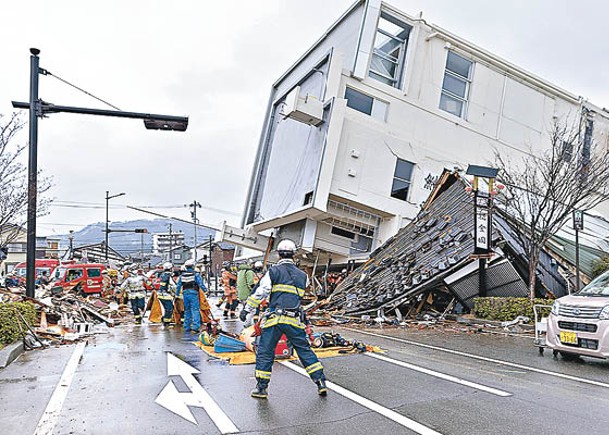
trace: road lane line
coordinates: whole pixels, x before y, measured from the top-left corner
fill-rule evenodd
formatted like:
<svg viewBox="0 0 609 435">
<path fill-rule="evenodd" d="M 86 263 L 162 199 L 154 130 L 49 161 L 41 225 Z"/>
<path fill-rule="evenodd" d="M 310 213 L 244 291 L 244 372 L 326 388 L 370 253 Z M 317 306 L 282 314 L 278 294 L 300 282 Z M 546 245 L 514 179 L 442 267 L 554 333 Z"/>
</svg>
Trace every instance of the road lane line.
<svg viewBox="0 0 609 435">
<path fill-rule="evenodd" d="M 80 359 L 85 350 L 86 342 L 79 342 L 76 347 L 61 376 L 59 381 L 35 430 L 35 435 L 51 435 L 60 415 L 62 407 L 73 379 Z"/>
<path fill-rule="evenodd" d="M 342 328 L 350 331 L 363 334 L 387 339 L 407 344 L 421 347 L 445 352 L 474 359 L 503 365 L 552 376 L 586 384 L 607 388 L 609 388 L 609 384 L 601 382 L 555 372 L 510 362 L 506 361 L 489 358 L 454 350 L 398 338 L 350 328 Z"/>
<path fill-rule="evenodd" d="M 408 363 L 390 358 L 380 355 L 366 352 L 364 355 L 384 361 L 400 366 L 423 373 L 442 379 L 459 384 L 483 391 L 499 396 L 504 397 L 512 396 L 512 394 L 504 391 L 472 382 L 446 374 L 428 369 Z"/>
<path fill-rule="evenodd" d="M 371 410 L 380 414 L 405 427 L 421 435 L 443 435 L 430 428 L 410 419 L 403 415 L 348 390 L 330 381 L 326 381 L 326 384 L 329 389 Z M 291 369 L 304 376 L 309 377 L 309 376 L 304 369 L 297 365 L 288 361 L 280 361 L 281 364 Z"/>
</svg>

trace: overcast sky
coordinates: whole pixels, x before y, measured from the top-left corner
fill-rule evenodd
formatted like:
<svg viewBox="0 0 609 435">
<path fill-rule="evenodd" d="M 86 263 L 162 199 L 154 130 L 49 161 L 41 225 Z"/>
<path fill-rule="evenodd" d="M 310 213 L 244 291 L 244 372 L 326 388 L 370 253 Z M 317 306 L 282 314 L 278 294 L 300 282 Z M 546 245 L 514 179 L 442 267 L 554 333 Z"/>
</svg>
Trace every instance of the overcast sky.
<svg viewBox="0 0 609 435">
<path fill-rule="evenodd" d="M 147 131 L 140 121 L 57 113 L 39 123 L 39 167 L 54 180 L 50 195 L 56 200 L 48 215 L 38 220 L 39 235 L 61 234 L 104 219 L 105 191 L 128 194 L 111 201 L 110 219 L 116 221 L 148 217 L 124 206 L 155 206 L 152 211 L 188 219 L 189 211 L 182 206 L 196 199 L 205 207 L 199 213 L 200 221 L 215 224 L 225 219 L 239 225 L 271 84 L 354 2 L 350 0 L 259 0 L 103 1 L 3 1 L 0 31 L 0 113 L 11 113 L 11 100 L 29 100 L 29 46 L 41 49 L 40 66 L 125 110 L 190 116 L 190 124 L 186 133 Z M 601 107 L 609 106 L 608 66 L 609 40 L 606 36 L 609 6 L 603 1 L 531 0 L 504 1 L 472 0 L 394 0 L 389 3 L 413 16 L 423 11 L 423 19 L 440 26 L 577 95 L 582 95 Z M 40 98 L 56 104 L 108 108 L 46 75 L 40 81 Z M 19 139 L 27 142 L 27 129 Z"/>
</svg>

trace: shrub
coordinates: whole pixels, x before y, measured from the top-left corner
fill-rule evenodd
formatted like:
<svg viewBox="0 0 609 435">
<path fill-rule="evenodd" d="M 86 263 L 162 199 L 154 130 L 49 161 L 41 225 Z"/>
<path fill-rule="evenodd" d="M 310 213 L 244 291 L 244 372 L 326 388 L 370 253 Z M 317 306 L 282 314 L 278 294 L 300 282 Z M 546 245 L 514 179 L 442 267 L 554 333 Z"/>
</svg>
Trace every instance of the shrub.
<svg viewBox="0 0 609 435">
<path fill-rule="evenodd" d="M 23 323 L 16 313 L 15 308 L 19 311 L 30 325 L 30 326 L 34 326 L 37 320 L 37 315 L 34 305 L 30 302 L 16 302 L 12 303 L 0 303 L 0 343 L 5 345 L 10 344 L 22 337 L 21 331 L 27 331 L 27 327 Z M 21 330 L 19 324 L 21 324 Z"/>
<path fill-rule="evenodd" d="M 592 265 L 592 278 L 595 278 L 608 270 L 609 270 L 609 257 L 606 256 L 595 260 L 593 260 Z"/>
<path fill-rule="evenodd" d="M 553 304 L 553 300 L 545 299 L 535 299 L 531 302 L 530 298 L 498 297 L 487 297 L 485 298 L 475 298 L 473 312 L 477 317 L 485 319 L 501 321 L 508 321 L 513 320 L 518 316 L 525 316 L 530 318 L 532 323 L 534 320 L 533 305 L 538 304 L 549 305 Z M 549 313 L 549 309 L 543 309 L 540 313 L 545 316 Z"/>
</svg>

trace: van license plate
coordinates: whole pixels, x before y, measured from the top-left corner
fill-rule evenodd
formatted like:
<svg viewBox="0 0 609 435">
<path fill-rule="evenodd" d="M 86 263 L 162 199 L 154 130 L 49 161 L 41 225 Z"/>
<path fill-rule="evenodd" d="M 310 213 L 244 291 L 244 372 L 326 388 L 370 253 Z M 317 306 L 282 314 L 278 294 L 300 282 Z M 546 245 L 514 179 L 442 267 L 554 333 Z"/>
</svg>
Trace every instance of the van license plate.
<svg viewBox="0 0 609 435">
<path fill-rule="evenodd" d="M 578 343 L 577 336 L 575 332 L 569 332 L 561 331 L 560 334 L 560 340 L 562 343 L 569 344 L 573 344 L 577 345 Z"/>
</svg>

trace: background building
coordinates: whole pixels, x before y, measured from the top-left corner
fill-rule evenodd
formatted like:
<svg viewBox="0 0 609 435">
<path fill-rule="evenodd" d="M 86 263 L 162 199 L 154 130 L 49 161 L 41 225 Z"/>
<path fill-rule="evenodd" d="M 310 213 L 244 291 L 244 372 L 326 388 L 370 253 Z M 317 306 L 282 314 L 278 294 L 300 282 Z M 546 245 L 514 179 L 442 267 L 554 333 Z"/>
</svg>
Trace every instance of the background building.
<svg viewBox="0 0 609 435">
<path fill-rule="evenodd" d="M 152 235 L 153 247 L 153 253 L 158 254 L 171 248 L 183 245 L 185 240 L 184 233 L 180 232 L 173 232 L 171 233 L 156 233 Z"/>
<path fill-rule="evenodd" d="M 541 153 L 549 144 L 549 133 L 554 121 L 581 125 L 589 146 L 594 143 L 607 151 L 609 113 L 604 110 L 441 28 L 377 0 L 358 1 L 273 85 L 248 194 L 243 226 L 251 226 L 258 233 L 293 238 L 315 261 L 363 259 L 413 219 L 444 169 L 465 169 L 468 164 L 489 165 L 497 151 L 515 162 L 523 155 Z"/>
</svg>

